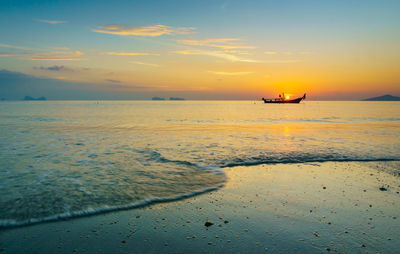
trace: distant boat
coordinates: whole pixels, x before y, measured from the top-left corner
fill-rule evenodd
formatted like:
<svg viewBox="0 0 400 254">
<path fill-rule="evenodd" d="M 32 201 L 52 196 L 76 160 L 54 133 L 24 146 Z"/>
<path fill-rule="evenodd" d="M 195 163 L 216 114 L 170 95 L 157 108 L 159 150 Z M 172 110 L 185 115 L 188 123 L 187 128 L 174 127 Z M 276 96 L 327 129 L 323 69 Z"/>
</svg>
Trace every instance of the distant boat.
<svg viewBox="0 0 400 254">
<path fill-rule="evenodd" d="M 267 99 L 263 98 L 261 99 L 265 102 L 263 103 L 300 103 L 301 101 L 306 99 L 306 94 L 305 94 L 301 97 L 293 99 L 290 99 L 290 98 L 287 94 L 286 97 L 284 93 L 282 93 L 282 96 L 280 93 L 279 98 L 271 99 Z"/>
</svg>

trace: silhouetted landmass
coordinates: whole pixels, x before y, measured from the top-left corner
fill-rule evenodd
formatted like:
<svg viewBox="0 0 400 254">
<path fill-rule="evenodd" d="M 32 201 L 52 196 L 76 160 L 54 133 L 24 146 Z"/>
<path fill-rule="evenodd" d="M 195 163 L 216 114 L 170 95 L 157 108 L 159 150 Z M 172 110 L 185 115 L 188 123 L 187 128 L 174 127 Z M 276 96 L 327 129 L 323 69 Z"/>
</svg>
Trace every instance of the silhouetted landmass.
<svg viewBox="0 0 400 254">
<path fill-rule="evenodd" d="M 29 96 L 25 96 L 23 100 L 32 101 L 41 101 L 46 100 L 46 97 L 32 98 L 34 97 Z"/>
<path fill-rule="evenodd" d="M 177 101 L 186 100 L 184 98 L 172 97 L 170 97 L 169 100 L 173 100 Z"/>
<path fill-rule="evenodd" d="M 165 100 L 165 98 L 157 97 L 153 97 L 152 100 Z"/>
<path fill-rule="evenodd" d="M 394 96 L 387 94 L 389 95 L 385 95 L 377 97 L 375 97 L 362 100 L 364 101 L 400 101 L 400 97 Z"/>
</svg>

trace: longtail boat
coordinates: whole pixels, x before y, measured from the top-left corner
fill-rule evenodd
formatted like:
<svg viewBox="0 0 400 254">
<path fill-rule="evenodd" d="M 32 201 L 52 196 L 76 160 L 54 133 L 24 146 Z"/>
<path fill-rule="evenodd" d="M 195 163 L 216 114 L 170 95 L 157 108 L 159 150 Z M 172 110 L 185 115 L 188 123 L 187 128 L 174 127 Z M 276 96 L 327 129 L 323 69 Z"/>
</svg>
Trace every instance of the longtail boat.
<svg viewBox="0 0 400 254">
<path fill-rule="evenodd" d="M 282 93 L 282 96 L 280 93 L 279 98 L 271 99 L 267 99 L 263 98 L 261 99 L 265 102 L 263 103 L 300 103 L 301 101 L 306 99 L 306 94 L 305 94 L 301 97 L 293 99 L 290 99 L 290 98 L 287 94 L 286 97 L 284 93 Z"/>
</svg>

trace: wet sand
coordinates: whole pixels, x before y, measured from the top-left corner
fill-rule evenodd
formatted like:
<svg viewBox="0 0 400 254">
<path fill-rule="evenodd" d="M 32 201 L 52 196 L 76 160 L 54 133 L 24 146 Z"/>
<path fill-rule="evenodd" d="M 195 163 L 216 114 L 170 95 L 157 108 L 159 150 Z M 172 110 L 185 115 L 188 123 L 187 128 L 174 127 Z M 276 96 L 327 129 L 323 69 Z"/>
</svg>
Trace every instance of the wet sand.
<svg viewBox="0 0 400 254">
<path fill-rule="evenodd" d="M 314 253 L 329 252 L 352 253 L 398 253 L 400 246 L 400 177 L 399 172 L 400 162 L 325 162 L 321 163 L 261 165 L 255 166 L 224 168 L 228 180 L 224 187 L 216 191 L 174 202 L 156 204 L 141 208 L 24 227 L 4 229 L 0 230 L 0 253 L 229 253 Z M 204 226 L 207 221 L 214 224 L 208 227 Z"/>
</svg>

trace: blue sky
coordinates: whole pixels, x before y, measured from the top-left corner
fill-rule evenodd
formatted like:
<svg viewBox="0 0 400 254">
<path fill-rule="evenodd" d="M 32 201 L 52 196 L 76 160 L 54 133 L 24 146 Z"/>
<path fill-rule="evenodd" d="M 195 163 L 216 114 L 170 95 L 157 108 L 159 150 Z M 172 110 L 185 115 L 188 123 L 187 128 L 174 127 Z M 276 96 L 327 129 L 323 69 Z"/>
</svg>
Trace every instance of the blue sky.
<svg viewBox="0 0 400 254">
<path fill-rule="evenodd" d="M 61 80 L 67 85 L 71 83 L 99 84 L 99 91 L 106 92 L 101 84 L 114 80 L 126 86 L 125 92 L 135 93 L 135 98 L 146 98 L 151 94 L 179 95 L 195 99 L 209 98 L 232 99 L 248 99 L 283 90 L 295 93 L 311 90 L 318 98 L 330 98 L 344 89 L 349 92 L 359 91 L 361 97 L 378 93 L 399 93 L 399 73 L 395 66 L 399 64 L 400 24 L 400 1 L 319 1 L 0 1 L 0 69 L 27 74 L 33 77 Z M 139 85 L 148 87 L 147 92 L 134 90 Z M 150 29 L 153 33 L 139 33 L 143 30 Z M 232 92 L 228 97 L 223 93 L 228 89 Z"/>
</svg>

